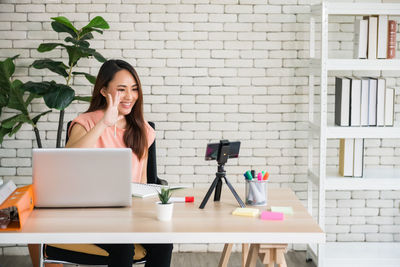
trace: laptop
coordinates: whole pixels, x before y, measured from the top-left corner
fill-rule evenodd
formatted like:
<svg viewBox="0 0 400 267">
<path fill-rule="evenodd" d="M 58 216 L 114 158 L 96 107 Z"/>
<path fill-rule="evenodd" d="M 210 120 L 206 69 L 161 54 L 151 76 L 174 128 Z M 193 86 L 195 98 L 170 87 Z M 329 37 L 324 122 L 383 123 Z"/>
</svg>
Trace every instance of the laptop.
<svg viewBox="0 0 400 267">
<path fill-rule="evenodd" d="M 51 208 L 60 207 L 110 207 L 131 206 L 132 199 L 130 187 L 132 171 L 132 154 L 131 149 L 127 148 L 57 148 L 55 149 L 33 149 L 32 164 L 34 196 L 35 207 Z"/>
</svg>

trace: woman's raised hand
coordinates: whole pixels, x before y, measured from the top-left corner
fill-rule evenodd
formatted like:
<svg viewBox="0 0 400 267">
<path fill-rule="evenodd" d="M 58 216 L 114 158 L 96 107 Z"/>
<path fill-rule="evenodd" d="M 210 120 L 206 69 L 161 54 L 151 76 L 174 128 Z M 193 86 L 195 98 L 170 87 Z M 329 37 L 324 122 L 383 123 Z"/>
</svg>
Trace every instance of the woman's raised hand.
<svg viewBox="0 0 400 267">
<path fill-rule="evenodd" d="M 106 96 L 107 102 L 107 108 L 106 108 L 104 116 L 102 120 L 104 124 L 110 127 L 116 124 L 118 120 L 119 120 L 124 116 L 118 116 L 118 106 L 120 102 L 120 92 L 118 91 L 117 90 L 114 100 L 111 94 L 107 93 L 107 98 Z"/>
</svg>

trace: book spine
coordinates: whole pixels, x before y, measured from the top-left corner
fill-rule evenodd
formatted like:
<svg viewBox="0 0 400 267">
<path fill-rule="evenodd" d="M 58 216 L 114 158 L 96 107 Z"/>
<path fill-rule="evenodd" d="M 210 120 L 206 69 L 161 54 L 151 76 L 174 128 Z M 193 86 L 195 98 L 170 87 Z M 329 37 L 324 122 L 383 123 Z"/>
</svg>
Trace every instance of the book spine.
<svg viewBox="0 0 400 267">
<path fill-rule="evenodd" d="M 370 77 L 369 85 L 370 83 L 369 90 L 369 96 L 368 113 L 369 111 L 368 120 L 368 125 L 371 126 L 376 126 L 376 121 L 377 97 L 377 79 L 371 78 Z"/>
<path fill-rule="evenodd" d="M 363 156 L 364 144 L 364 139 L 354 139 L 354 157 L 353 172 L 353 176 L 356 177 L 362 177 L 363 175 L 363 161 L 364 154 Z"/>
<path fill-rule="evenodd" d="M 376 120 L 376 125 L 379 126 L 384 126 L 385 122 L 384 121 L 385 108 L 384 105 L 386 92 L 386 83 L 385 79 L 379 78 L 378 81 L 377 92 L 377 96 L 376 115 L 377 119 Z"/>
<path fill-rule="evenodd" d="M 392 59 L 396 57 L 396 40 L 397 26 L 397 22 L 393 20 L 389 20 L 388 25 L 388 40 L 387 57 L 388 59 Z"/>
<path fill-rule="evenodd" d="M 377 58 L 380 59 L 386 59 L 387 57 L 387 41 L 388 35 L 387 33 L 388 29 L 388 16 L 386 15 L 380 15 L 378 18 L 378 39 Z"/>
<path fill-rule="evenodd" d="M 361 126 L 368 126 L 368 117 L 369 113 L 368 109 L 369 99 L 369 79 L 365 78 L 362 78 L 361 93 Z"/>
<path fill-rule="evenodd" d="M 336 77 L 335 82 L 335 124 L 339 126 L 349 126 L 350 114 L 350 79 L 340 77 Z"/>
<path fill-rule="evenodd" d="M 357 20 L 355 24 L 354 48 L 354 58 L 357 59 L 366 59 L 367 57 L 367 53 L 368 33 L 368 21 L 366 20 Z"/>
<path fill-rule="evenodd" d="M 341 97 L 342 91 L 341 89 L 342 85 L 342 81 L 340 78 L 336 77 L 335 80 L 335 124 L 339 126 L 341 125 L 341 101 L 342 95 Z"/>
<path fill-rule="evenodd" d="M 378 18 L 373 16 L 370 16 L 369 18 L 368 29 L 368 59 L 376 59 L 377 57 L 377 34 L 378 28 L 377 30 L 378 24 Z"/>
<path fill-rule="evenodd" d="M 350 126 L 360 126 L 361 124 L 361 81 L 360 79 L 352 78 L 351 81 L 351 94 L 350 115 Z"/>
<path fill-rule="evenodd" d="M 349 177 L 353 176 L 354 146 L 354 139 L 340 139 L 339 158 L 339 172 L 342 176 Z"/>
</svg>

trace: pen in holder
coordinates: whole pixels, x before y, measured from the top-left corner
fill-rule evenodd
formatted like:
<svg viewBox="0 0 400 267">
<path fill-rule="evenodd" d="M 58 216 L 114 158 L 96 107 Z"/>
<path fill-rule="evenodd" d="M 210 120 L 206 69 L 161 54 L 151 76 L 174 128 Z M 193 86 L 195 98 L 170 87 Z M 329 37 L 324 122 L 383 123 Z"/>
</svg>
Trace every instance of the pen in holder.
<svg viewBox="0 0 400 267">
<path fill-rule="evenodd" d="M 252 205 L 255 206 L 266 206 L 267 204 L 267 193 L 268 195 L 267 188 L 267 180 L 258 180 L 252 179 L 254 180 L 246 180 L 245 194 L 246 198 L 246 204 Z"/>
</svg>

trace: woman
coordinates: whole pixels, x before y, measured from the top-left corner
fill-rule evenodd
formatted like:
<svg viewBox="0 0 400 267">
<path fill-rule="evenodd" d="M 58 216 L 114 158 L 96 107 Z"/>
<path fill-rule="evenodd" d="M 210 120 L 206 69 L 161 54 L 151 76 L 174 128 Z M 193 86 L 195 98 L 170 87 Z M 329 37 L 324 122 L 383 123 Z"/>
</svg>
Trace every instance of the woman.
<svg viewBox="0 0 400 267">
<path fill-rule="evenodd" d="M 143 118 L 143 98 L 140 80 L 134 68 L 128 63 L 122 60 L 109 60 L 102 65 L 99 71 L 94 88 L 90 105 L 87 111 L 74 119 L 69 130 L 69 138 L 66 148 L 132 148 L 132 182 L 147 183 L 147 178 L 146 172 L 148 147 L 153 143 L 155 136 L 154 130 Z M 131 267 L 133 262 L 134 244 L 98 244 L 98 246 L 106 250 L 109 254 L 107 261 L 109 267 Z M 142 244 L 146 251 L 146 267 L 155 266 L 159 267 L 170 266 L 173 244 Z M 78 254 L 50 248 L 45 251 L 50 257 L 55 253 L 57 258 L 61 258 L 79 263 L 91 262 L 83 253 Z"/>
</svg>

